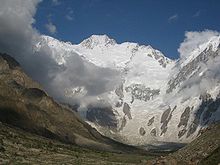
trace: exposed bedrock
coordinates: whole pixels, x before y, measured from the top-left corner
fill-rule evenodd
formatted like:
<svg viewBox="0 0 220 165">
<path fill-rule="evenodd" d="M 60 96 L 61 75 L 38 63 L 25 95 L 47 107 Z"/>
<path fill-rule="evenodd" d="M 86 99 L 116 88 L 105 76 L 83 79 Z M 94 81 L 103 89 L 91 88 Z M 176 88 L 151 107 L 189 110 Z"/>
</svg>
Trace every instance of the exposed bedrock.
<svg viewBox="0 0 220 165">
<path fill-rule="evenodd" d="M 146 133 L 145 129 L 142 127 L 139 129 L 139 134 L 142 136 L 144 136 Z"/>
<path fill-rule="evenodd" d="M 128 105 L 125 101 L 123 108 L 123 111 L 126 116 L 127 114 L 127 116 L 131 121 L 132 118 L 130 109 L 131 109 L 129 105 L 129 103 Z"/>
<path fill-rule="evenodd" d="M 185 126 L 183 127 L 187 127 L 187 125 L 190 115 L 190 108 L 191 107 L 187 106 L 182 114 L 180 118 L 180 123 L 179 121 L 178 127 Z"/>
<path fill-rule="evenodd" d="M 111 129 L 113 129 L 117 128 L 117 124 L 118 124 L 115 114 L 113 112 L 112 107 L 95 107 L 91 105 L 89 107 L 88 105 L 88 110 L 86 114 L 86 118 L 90 121 L 99 125 L 103 127 L 107 127 Z"/>
<path fill-rule="evenodd" d="M 121 99 L 124 97 L 123 90 L 123 84 L 120 85 L 120 86 L 116 88 L 115 92 L 117 96 Z"/>
<path fill-rule="evenodd" d="M 156 137 L 157 135 L 157 133 L 156 128 L 153 128 L 150 133 L 152 135 L 150 136 Z"/>
<path fill-rule="evenodd" d="M 147 125 L 150 126 L 154 123 L 155 116 L 154 118 L 154 116 L 150 119 L 149 120 Z"/>
<path fill-rule="evenodd" d="M 194 115 L 194 119 L 192 123 L 189 128 L 188 132 L 187 133 L 187 137 L 189 137 L 196 132 L 196 131 L 199 126 L 199 125 L 203 126 L 207 125 L 210 121 L 210 119 L 217 110 L 218 112 L 220 105 L 220 99 L 219 94 L 215 100 L 214 100 L 209 93 L 205 93 L 201 95 L 200 98 L 202 102 L 200 106 L 197 111 L 196 111 Z"/>
<path fill-rule="evenodd" d="M 161 124 L 162 122 L 161 130 L 161 134 L 159 135 L 162 135 L 166 133 L 168 128 L 167 126 L 172 117 L 172 113 L 176 108 L 177 107 L 176 105 L 173 109 L 172 111 L 170 106 L 167 110 L 165 110 L 161 117 Z"/>
<path fill-rule="evenodd" d="M 132 96 L 132 100 L 131 103 L 133 103 L 134 99 L 137 99 L 142 100 L 147 102 L 148 101 L 154 99 L 154 97 L 155 97 L 160 94 L 160 89 L 152 89 L 141 84 L 135 84 L 131 85 L 125 88 L 126 93 L 127 92 L 130 92 Z"/>
</svg>

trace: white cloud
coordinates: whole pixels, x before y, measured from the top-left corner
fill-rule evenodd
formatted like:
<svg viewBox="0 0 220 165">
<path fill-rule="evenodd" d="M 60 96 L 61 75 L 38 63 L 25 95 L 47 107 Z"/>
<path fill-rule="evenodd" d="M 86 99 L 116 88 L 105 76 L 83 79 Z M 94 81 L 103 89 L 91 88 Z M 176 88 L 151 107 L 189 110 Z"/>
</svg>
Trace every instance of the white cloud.
<svg viewBox="0 0 220 165">
<path fill-rule="evenodd" d="M 204 43 L 209 41 L 211 37 L 219 35 L 219 32 L 215 31 L 207 30 L 199 32 L 198 31 L 190 32 L 186 32 L 185 34 L 185 38 L 183 42 L 181 43 L 179 48 L 178 51 L 180 54 L 180 58 L 182 59 L 186 58 L 191 55 L 192 52 L 200 45 Z"/>
<path fill-rule="evenodd" d="M 220 64 L 220 56 L 215 56 L 215 58 L 209 57 L 209 61 L 203 61 L 203 60 L 195 62 L 190 65 L 188 65 L 189 69 L 193 69 L 196 65 L 198 70 L 194 72 L 193 76 L 189 76 L 180 86 L 181 91 L 176 94 L 184 100 L 197 96 L 198 96 L 211 90 L 219 84 L 220 80 L 220 72 L 219 68 Z M 186 65 L 181 66 L 182 62 L 183 62 L 188 59 L 189 59 L 189 56 L 193 57 L 194 55 L 198 56 L 209 45 L 205 44 L 209 42 L 209 41 L 213 41 L 212 44 L 214 43 L 218 43 L 220 33 L 216 31 L 207 30 L 203 31 L 200 31 L 186 32 L 184 41 L 180 44 L 180 48 L 178 50 L 180 54 L 180 59 L 176 66 L 173 70 L 173 73 L 171 73 L 171 77 L 174 78 L 176 74 L 176 73 L 180 73 L 180 71 L 182 71 L 182 73 L 187 75 L 187 71 L 185 70 L 181 70 L 181 68 Z M 171 98 L 176 97 L 178 97 L 176 96 L 171 96 Z M 211 50 L 215 52 L 215 49 Z"/>
<path fill-rule="evenodd" d="M 179 18 L 178 14 L 175 14 L 171 16 L 168 18 L 169 23 L 170 22 L 177 20 Z"/>
<path fill-rule="evenodd" d="M 17 1 L 11 0 L 1 0 L 0 11 L 0 51 L 2 52 L 6 52 L 15 56 L 16 55 L 20 61 L 23 61 L 19 58 L 23 58 L 32 51 L 33 43 L 34 42 L 39 39 L 39 37 L 38 33 L 34 28 L 33 30 L 32 25 L 35 21 L 33 17 L 35 15 L 36 9 L 37 6 L 40 1 L 41 0 L 15 0 Z"/>
<path fill-rule="evenodd" d="M 67 15 L 65 16 L 67 20 L 71 21 L 74 20 L 74 17 L 70 15 Z"/>
<path fill-rule="evenodd" d="M 97 96 L 105 94 L 113 88 L 120 80 L 120 73 L 113 70 L 98 67 L 90 63 L 85 61 L 76 53 L 70 52 L 70 56 L 66 63 L 67 64 L 59 65 L 53 57 L 54 53 L 59 54 L 60 53 L 48 47 L 46 43 L 41 46 L 40 48 L 36 49 L 36 45 L 42 40 L 41 35 L 31 26 L 35 22 L 34 17 L 37 7 L 40 0 L 1 0 L 0 11 L 0 52 L 7 53 L 15 58 L 19 62 L 26 73 L 43 85 L 47 92 L 54 97 L 62 101 L 68 101 L 72 103 L 75 100 L 80 102 L 86 100 L 88 102 L 97 100 Z M 66 97 L 65 92 L 66 89 L 76 88 L 74 87 L 83 87 L 86 91 L 86 95 L 75 98 Z M 53 34 L 56 30 L 51 21 L 49 15 L 48 20 L 48 28 Z"/>
<path fill-rule="evenodd" d="M 55 25 L 50 21 L 45 25 L 45 26 L 50 33 L 50 34 L 54 34 L 57 33 L 57 29 Z"/>
</svg>

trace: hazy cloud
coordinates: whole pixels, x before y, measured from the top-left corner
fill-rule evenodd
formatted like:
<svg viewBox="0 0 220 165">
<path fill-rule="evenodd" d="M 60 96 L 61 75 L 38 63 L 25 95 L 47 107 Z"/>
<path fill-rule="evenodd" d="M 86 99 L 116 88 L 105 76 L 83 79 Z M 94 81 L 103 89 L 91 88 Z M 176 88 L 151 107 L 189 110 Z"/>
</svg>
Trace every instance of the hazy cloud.
<svg viewBox="0 0 220 165">
<path fill-rule="evenodd" d="M 61 4 L 62 3 L 58 0 L 52 0 L 53 5 L 57 5 L 56 6 Z"/>
<path fill-rule="evenodd" d="M 47 16 L 48 22 L 49 23 L 45 24 L 45 27 L 50 34 L 54 34 L 57 33 L 57 29 L 55 25 L 52 23 L 52 18 L 51 20 L 52 15 L 50 14 Z"/>
<path fill-rule="evenodd" d="M 48 31 L 50 34 L 54 34 L 57 33 L 57 29 L 55 25 L 50 21 L 45 25 L 45 26 Z"/>
<path fill-rule="evenodd" d="M 116 84 L 120 81 L 120 73 L 110 69 L 101 68 L 83 60 L 79 55 L 73 52 L 63 52 L 67 57 L 65 63 L 59 64 L 53 56 L 59 56 L 61 53 L 48 46 L 46 41 L 43 41 L 42 36 L 31 26 L 35 22 L 34 17 L 37 7 L 40 0 L 2 0 L 0 7 L 0 52 L 4 52 L 9 54 L 18 60 L 25 72 L 35 80 L 41 83 L 48 93 L 60 101 L 63 101 L 71 103 L 76 102 L 81 103 L 82 101 L 88 103 L 97 101 L 98 97 L 103 95 L 113 89 Z M 48 28 L 53 34 L 56 30 L 56 28 L 51 28 L 52 23 L 49 16 Z M 82 95 L 73 95 L 73 91 L 83 90 Z M 68 89 L 69 93 L 65 93 Z"/>
<path fill-rule="evenodd" d="M 37 5 L 40 1 L 41 0 L 15 0 L 17 1 L 11 0 L 1 0 L 0 11 L 0 51 L 2 52 L 6 52 L 16 57 L 17 60 L 22 61 L 21 59 L 24 59 L 29 53 L 32 54 L 32 49 L 35 42 L 39 39 L 39 35 L 37 31 L 36 30 L 32 28 L 32 24 L 36 21 L 32 18 L 35 14 Z"/>
<path fill-rule="evenodd" d="M 200 10 L 196 12 L 193 16 L 195 18 L 200 16 L 201 12 Z"/>
<path fill-rule="evenodd" d="M 66 19 L 70 21 L 74 20 L 74 11 L 70 8 L 68 8 L 68 12 L 65 17 Z"/>
<path fill-rule="evenodd" d="M 73 16 L 67 15 L 65 16 L 67 20 L 71 21 L 75 18 Z"/>
<path fill-rule="evenodd" d="M 176 21 L 179 17 L 178 14 L 175 14 L 171 16 L 168 18 L 169 23 L 170 22 Z"/>
</svg>

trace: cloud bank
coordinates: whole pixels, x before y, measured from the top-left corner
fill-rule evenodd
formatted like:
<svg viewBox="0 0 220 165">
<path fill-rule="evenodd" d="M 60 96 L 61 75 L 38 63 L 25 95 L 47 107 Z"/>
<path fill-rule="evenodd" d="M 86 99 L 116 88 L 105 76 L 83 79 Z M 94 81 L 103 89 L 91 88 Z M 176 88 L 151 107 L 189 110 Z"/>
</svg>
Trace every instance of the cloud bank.
<svg viewBox="0 0 220 165">
<path fill-rule="evenodd" d="M 206 31 L 196 32 L 198 31 L 186 32 L 185 34 L 185 38 L 183 42 L 181 43 L 179 48 L 178 51 L 180 54 L 180 59 L 184 59 L 191 55 L 191 53 L 201 45 L 204 43 L 208 42 L 212 37 L 217 36 L 220 34 L 219 32 L 210 30 L 204 30 Z"/>
<path fill-rule="evenodd" d="M 194 68 L 193 72 L 188 75 L 186 73 L 186 80 L 180 83 L 180 91 L 177 93 L 178 97 L 182 98 L 186 100 L 190 98 L 199 96 L 202 94 L 215 90 L 217 90 L 212 88 L 219 86 L 220 80 L 220 72 L 219 68 L 220 64 L 220 55 L 218 51 L 217 47 L 219 47 L 220 37 L 220 33 L 216 31 L 208 30 L 203 31 L 199 32 L 192 31 L 194 32 L 186 32 L 184 41 L 180 44 L 180 48 L 178 50 L 180 54 L 180 59 L 173 71 L 174 72 L 170 74 L 172 79 L 179 73 L 183 72 L 183 76 L 185 76 L 184 74 Z M 208 51 L 207 56 L 203 57 L 201 53 L 206 49 Z M 182 70 L 187 65 L 189 70 Z M 177 96 L 171 96 L 171 100 L 172 99 Z M 185 60 L 188 62 L 184 64 Z M 200 56 L 200 58 L 196 58 Z M 193 76 L 190 75 L 193 74 Z"/>
<path fill-rule="evenodd" d="M 36 51 L 36 46 L 42 39 L 40 34 L 32 26 L 35 21 L 33 17 L 36 13 L 37 5 L 42 1 L 38 0 L 2 0 L 0 7 L 0 52 L 9 54 L 19 61 L 24 70 L 35 80 L 41 83 L 48 93 L 60 101 L 70 103 L 82 101 L 88 102 L 97 100 L 97 97 L 106 93 L 114 88 L 114 87 L 120 79 L 120 74 L 113 70 L 97 67 L 94 65 L 81 59 L 79 55 L 75 53 L 71 53 L 66 63 L 61 65 L 56 62 L 52 57 L 52 52 L 55 52 L 45 44 Z M 84 90 L 84 94 L 75 96 L 72 92 L 77 92 L 77 90 Z M 55 32 L 56 28 L 49 29 Z M 65 92 L 69 89 L 68 93 Z"/>
</svg>

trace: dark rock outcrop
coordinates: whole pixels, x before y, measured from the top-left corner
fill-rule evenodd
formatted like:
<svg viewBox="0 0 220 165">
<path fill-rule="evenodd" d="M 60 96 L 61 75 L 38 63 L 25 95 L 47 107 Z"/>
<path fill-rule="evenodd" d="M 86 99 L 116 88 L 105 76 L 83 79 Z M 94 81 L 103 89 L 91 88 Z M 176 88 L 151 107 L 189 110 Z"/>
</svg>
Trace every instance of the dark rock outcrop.
<svg viewBox="0 0 220 165">
<path fill-rule="evenodd" d="M 196 131 L 199 126 L 199 125 L 204 126 L 208 124 L 209 123 L 209 119 L 212 117 L 213 113 L 214 113 L 219 109 L 220 105 L 220 98 L 218 97 L 214 100 L 209 93 L 205 93 L 204 94 L 200 96 L 200 98 L 202 101 L 202 102 L 200 106 L 197 111 L 196 111 L 194 115 L 194 119 L 192 123 L 189 128 L 188 132 L 187 133 L 187 137 L 191 136 L 192 134 L 196 132 Z"/>
<path fill-rule="evenodd" d="M 129 103 L 128 105 L 125 101 L 123 108 L 123 111 L 126 116 L 127 114 L 127 116 L 131 121 L 132 118 L 130 109 L 131 109 L 129 105 Z"/>
<path fill-rule="evenodd" d="M 126 126 L 127 122 L 125 114 L 122 119 L 121 125 L 119 129 L 119 131 L 124 130 L 122 129 Z"/>
<path fill-rule="evenodd" d="M 180 130 L 178 134 L 178 138 L 180 138 L 186 134 L 187 130 L 184 128 L 181 130 Z"/>
<path fill-rule="evenodd" d="M 161 124 L 162 122 L 161 130 L 161 134 L 159 135 L 161 135 L 165 134 L 168 128 L 167 126 L 172 117 L 172 113 L 176 108 L 175 106 L 171 112 L 171 108 L 170 107 L 166 110 L 165 110 L 161 117 Z"/>
<path fill-rule="evenodd" d="M 157 132 L 155 127 L 154 129 L 152 129 L 150 133 L 152 135 L 150 136 L 156 137 L 157 136 Z"/>
<path fill-rule="evenodd" d="M 131 103 L 133 103 L 134 99 L 137 99 L 142 100 L 148 102 L 146 101 L 152 100 L 152 99 L 160 94 L 160 89 L 152 89 L 141 84 L 134 84 L 132 85 L 131 85 L 125 88 L 126 93 L 127 92 L 130 92 L 132 95 L 132 99 Z"/>
<path fill-rule="evenodd" d="M 88 110 L 86 114 L 86 119 L 87 117 L 88 121 L 90 121 L 99 125 L 106 128 L 112 129 L 116 129 L 117 127 L 117 120 L 115 114 L 114 115 L 112 107 L 98 107 L 90 105 L 89 107 L 88 105 Z"/>
<path fill-rule="evenodd" d="M 150 126 L 153 124 L 155 116 L 154 118 L 154 116 L 150 119 L 149 120 L 147 125 Z"/>
<path fill-rule="evenodd" d="M 1 58 L 3 58 L 7 63 L 10 69 L 15 69 L 16 67 L 20 67 L 20 65 L 15 59 L 10 56 L 6 54 L 1 54 Z"/>
<path fill-rule="evenodd" d="M 190 107 L 188 107 L 190 106 L 186 107 L 180 118 L 180 123 L 179 121 L 178 127 L 184 126 L 185 128 L 187 126 L 190 115 Z"/>
<path fill-rule="evenodd" d="M 142 136 L 144 136 L 146 133 L 145 129 L 142 127 L 139 129 L 139 134 Z"/>
<path fill-rule="evenodd" d="M 122 99 L 124 97 L 123 90 L 123 84 L 120 85 L 120 86 L 116 88 L 115 92 L 118 97 Z"/>
</svg>

